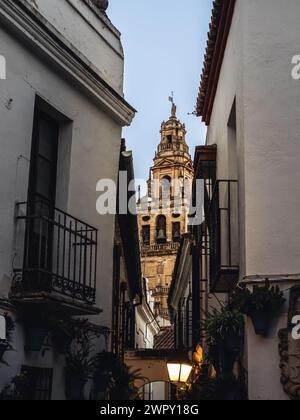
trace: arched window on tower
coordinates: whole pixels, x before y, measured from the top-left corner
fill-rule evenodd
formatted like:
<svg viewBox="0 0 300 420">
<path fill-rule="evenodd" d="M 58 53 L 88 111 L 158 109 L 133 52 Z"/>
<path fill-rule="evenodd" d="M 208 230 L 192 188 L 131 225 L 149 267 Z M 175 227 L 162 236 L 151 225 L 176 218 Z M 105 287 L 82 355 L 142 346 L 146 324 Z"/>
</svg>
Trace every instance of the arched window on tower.
<svg viewBox="0 0 300 420">
<path fill-rule="evenodd" d="M 166 217 L 162 215 L 159 215 L 157 219 L 157 224 L 156 228 L 157 232 L 156 239 L 157 237 L 157 243 L 166 243 L 167 239 L 167 226 Z"/>
<path fill-rule="evenodd" d="M 142 235 L 143 245 L 150 245 L 150 225 L 144 225 L 142 228 Z"/>
<path fill-rule="evenodd" d="M 172 234 L 173 242 L 180 242 L 181 238 L 181 223 L 179 222 L 174 222 L 172 225 Z"/>
<path fill-rule="evenodd" d="M 171 177 L 167 176 L 164 176 L 161 181 L 161 199 L 165 201 L 171 200 L 170 199 L 172 195 L 172 182 Z"/>
</svg>

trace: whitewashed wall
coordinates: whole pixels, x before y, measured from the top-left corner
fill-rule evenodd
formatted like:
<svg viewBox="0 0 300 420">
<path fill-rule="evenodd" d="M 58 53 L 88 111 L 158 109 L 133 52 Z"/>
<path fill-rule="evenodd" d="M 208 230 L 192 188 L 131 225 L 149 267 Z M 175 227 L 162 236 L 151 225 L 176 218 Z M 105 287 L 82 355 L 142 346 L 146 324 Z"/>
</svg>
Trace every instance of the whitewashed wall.
<svg viewBox="0 0 300 420">
<path fill-rule="evenodd" d="M 300 104 L 299 100 L 300 82 L 292 79 L 291 74 L 292 69 L 291 60 L 300 50 L 300 28 L 298 22 L 300 14 L 300 4 L 298 0 L 289 0 L 283 4 L 282 0 L 237 0 L 232 24 L 224 59 L 207 139 L 208 144 L 218 144 L 218 179 L 230 177 L 228 166 L 228 121 L 235 96 L 237 111 L 237 146 L 239 189 L 240 265 L 242 278 L 255 275 L 268 276 L 277 276 L 282 279 L 281 286 L 283 290 L 290 288 L 296 282 L 285 280 L 287 276 L 297 279 L 300 272 L 300 221 L 299 217 L 300 193 L 299 183 L 300 175 L 299 157 L 300 151 L 299 135 L 300 131 Z M 277 333 L 280 327 L 286 327 L 286 313 L 284 313 L 269 338 L 263 339 L 255 336 L 250 321 L 247 328 L 247 367 L 249 375 L 249 399 L 287 399 L 280 383 L 280 377 Z"/>
<path fill-rule="evenodd" d="M 21 42 L 12 32 L 0 25 L 0 54 L 7 58 L 7 80 L 0 81 L 0 228 L 0 298 L 6 299 L 10 290 L 13 270 L 16 262 L 15 226 L 14 215 L 16 201 L 26 201 L 27 195 L 34 108 L 36 96 L 40 97 L 70 120 L 61 124 L 60 149 L 57 189 L 57 207 L 99 229 L 97 292 L 96 305 L 103 310 L 103 314 L 92 320 L 99 325 L 111 328 L 112 306 L 112 280 L 113 258 L 114 216 L 99 216 L 96 211 L 96 182 L 103 177 L 117 180 L 122 126 L 122 122 L 81 89 L 57 67 L 53 67 L 45 58 Z M 91 69 L 95 67 L 112 89 L 112 95 L 120 101 L 118 94 L 122 94 L 123 78 L 123 64 L 122 47 L 118 32 L 107 19 L 103 22 L 81 1 L 70 1 L 38 0 L 23 3 L 30 3 L 54 25 L 61 36 L 66 37 L 71 46 L 79 50 L 85 56 L 84 60 L 92 60 Z M 45 367 L 57 366 L 55 372 L 54 399 L 64 398 L 60 377 L 62 373 L 59 360 L 53 360 L 53 355 L 48 353 L 44 358 L 37 354 L 24 355 L 24 340 L 21 325 L 17 324 L 14 346 L 17 352 L 9 354 L 8 358 L 11 363 L 11 368 L 0 367 L 0 388 L 19 372 L 21 364 Z M 128 108 L 128 117 L 131 112 Z"/>
</svg>

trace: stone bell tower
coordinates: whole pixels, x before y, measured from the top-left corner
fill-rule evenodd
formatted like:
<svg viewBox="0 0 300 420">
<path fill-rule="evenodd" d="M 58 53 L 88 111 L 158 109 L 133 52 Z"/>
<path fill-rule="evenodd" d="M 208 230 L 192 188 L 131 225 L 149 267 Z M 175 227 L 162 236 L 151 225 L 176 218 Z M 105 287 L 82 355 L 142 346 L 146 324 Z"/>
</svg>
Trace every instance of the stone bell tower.
<svg viewBox="0 0 300 420">
<path fill-rule="evenodd" d="M 161 139 L 156 152 L 153 165 L 150 170 L 150 175 L 148 185 L 148 196 L 139 201 L 139 224 L 142 258 L 142 265 L 143 275 L 149 279 L 149 283 L 155 303 L 156 313 L 168 321 L 168 307 L 167 300 L 173 272 L 182 234 L 187 233 L 188 221 L 188 204 L 183 193 L 185 182 L 194 178 L 193 165 L 186 140 L 186 126 L 180 122 L 176 115 L 177 111 L 173 98 L 169 98 L 172 103 L 171 115 L 167 122 L 163 122 L 161 126 Z"/>
</svg>

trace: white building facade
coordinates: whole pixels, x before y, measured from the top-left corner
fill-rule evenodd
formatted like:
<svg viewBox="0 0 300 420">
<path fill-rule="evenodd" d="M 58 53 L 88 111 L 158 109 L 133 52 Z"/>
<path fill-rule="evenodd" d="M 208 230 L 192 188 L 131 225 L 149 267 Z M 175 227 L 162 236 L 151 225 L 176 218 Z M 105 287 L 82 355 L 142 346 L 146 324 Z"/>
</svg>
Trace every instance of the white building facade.
<svg viewBox="0 0 300 420">
<path fill-rule="evenodd" d="M 78 315 L 89 318 L 99 330 L 110 331 L 112 326 L 113 249 L 115 215 L 100 216 L 96 210 L 97 193 L 96 186 L 99 179 L 107 178 L 117 182 L 122 128 L 131 124 L 135 111 L 123 98 L 124 56 L 119 32 L 106 16 L 107 1 L 81 0 L 2 0 L 0 6 L 0 53 L 6 60 L 6 79 L 0 81 L 1 110 L 0 115 L 1 173 L 0 190 L 0 315 L 7 314 L 16 322 L 12 343 L 15 352 L 7 352 L 5 358 L 10 366 L 0 365 L 0 390 L 25 368 L 37 376 L 48 374 L 47 389 L 35 395 L 36 399 L 65 399 L 63 373 L 65 359 L 54 351 L 50 338 L 46 337 L 39 352 L 26 349 L 25 317 L 37 318 L 47 312 L 63 318 Z M 110 344 L 102 339 L 102 349 Z"/>
<path fill-rule="evenodd" d="M 300 190 L 299 186 L 300 168 L 298 160 L 300 149 L 299 137 L 300 127 L 299 115 L 300 109 L 299 95 L 300 83 L 292 77 L 293 57 L 299 53 L 300 30 L 298 23 L 300 4 L 298 0 L 290 0 L 284 4 L 279 0 L 232 0 L 215 2 L 212 24 L 197 108 L 198 115 L 202 117 L 208 127 L 206 147 L 216 147 L 216 180 L 219 186 L 219 207 L 231 212 L 229 221 L 221 223 L 221 266 L 230 273 L 231 279 L 247 286 L 250 290 L 268 280 L 283 291 L 286 302 L 281 315 L 273 320 L 273 325 L 267 337 L 256 336 L 251 320 L 247 318 L 245 338 L 245 368 L 247 372 L 247 387 L 250 400 L 276 400 L 299 399 L 300 379 L 299 365 L 295 362 L 300 358 L 300 342 L 291 338 L 291 320 L 294 314 L 299 314 L 300 222 L 298 209 L 300 202 Z M 229 185 L 231 185 L 231 197 L 228 202 Z M 218 291 L 224 291 L 224 283 Z M 215 293 L 219 288 L 213 287 Z"/>
</svg>

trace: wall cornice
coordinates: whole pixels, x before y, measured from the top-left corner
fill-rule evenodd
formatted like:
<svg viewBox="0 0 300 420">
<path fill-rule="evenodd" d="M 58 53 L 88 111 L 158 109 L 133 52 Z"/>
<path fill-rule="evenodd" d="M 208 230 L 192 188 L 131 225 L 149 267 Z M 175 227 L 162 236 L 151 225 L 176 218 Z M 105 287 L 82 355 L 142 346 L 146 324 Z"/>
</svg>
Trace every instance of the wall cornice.
<svg viewBox="0 0 300 420">
<path fill-rule="evenodd" d="M 46 20 L 42 15 L 26 2 L 22 0 L 2 0 L 0 4 L 0 22 L 29 47 L 40 54 L 41 58 L 55 66 L 56 70 L 61 73 L 99 104 L 101 108 L 122 126 L 130 125 L 134 117 L 136 111 L 110 86 L 102 79 L 97 69 Z"/>
</svg>

